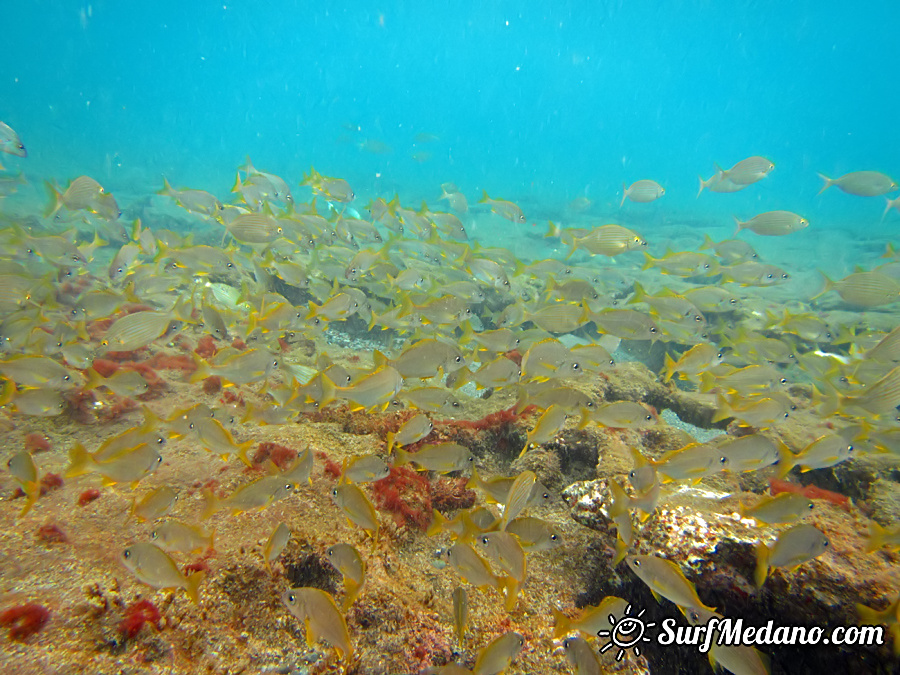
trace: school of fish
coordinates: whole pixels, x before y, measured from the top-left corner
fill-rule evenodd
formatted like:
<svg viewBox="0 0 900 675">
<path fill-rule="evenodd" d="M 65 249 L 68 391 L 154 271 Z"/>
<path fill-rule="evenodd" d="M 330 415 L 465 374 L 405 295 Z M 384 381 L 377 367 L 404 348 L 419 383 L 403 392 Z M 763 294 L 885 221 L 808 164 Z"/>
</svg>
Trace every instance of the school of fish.
<svg viewBox="0 0 900 675">
<path fill-rule="evenodd" d="M 715 399 L 715 421 L 735 420 L 746 432 L 688 444 L 657 459 L 635 449 L 627 483 L 612 481 L 609 517 L 618 526 L 617 561 L 686 614 L 712 612 L 677 565 L 659 556 L 634 554 L 633 512 L 646 520 L 665 499 L 663 485 L 698 482 L 715 473 L 822 469 L 866 453 L 900 454 L 900 326 L 887 331 L 832 320 L 811 297 L 787 309 L 757 311 L 766 288 L 786 282 L 792 272 L 764 262 L 752 246 L 752 236 L 786 236 L 816 224 L 799 214 L 776 209 L 736 220 L 734 237 L 654 257 L 647 252 L 653 235 L 616 222 L 575 229 L 548 222 L 545 236 L 568 250 L 566 259 L 521 260 L 504 248 L 488 248 L 467 236 L 467 217 L 489 211 L 515 229 L 528 221 L 518 204 L 487 195 L 472 206 L 456 185 L 444 182 L 433 203 L 407 209 L 396 196 L 373 196 L 364 209 L 348 181 L 309 169 L 293 192 L 289 182 L 248 162 L 239 167 L 229 200 L 161 178 L 157 203 L 177 205 L 196 225 L 196 232 L 150 229 L 139 220 L 124 224 L 117 199 L 92 177 L 76 176 L 64 187 L 47 180 L 48 205 L 27 217 L 0 214 L 0 406 L 9 419 L 64 416 L 75 396 L 91 393 L 105 403 L 143 395 L 153 383 L 139 367 L 101 368 L 109 354 L 162 351 L 181 335 L 213 338 L 218 349 L 209 358 L 192 353 L 194 384 L 215 376 L 227 387 L 259 392 L 265 403 L 247 405 L 241 420 L 203 404 L 158 415 L 145 406 L 140 422 L 89 447 L 73 444 L 66 478 L 90 475 L 134 492 L 132 517 L 155 524 L 151 537 L 119 552 L 120 563 L 150 588 L 182 589 L 195 603 L 203 593 L 203 571 L 183 573 L 179 556 L 215 547 L 216 524 L 289 498 L 312 480 L 313 452 L 307 449 L 288 469 L 271 468 L 224 496 L 204 489 L 205 508 L 191 523 L 167 517 L 179 495 L 177 486 L 141 487 L 166 456 L 166 439 L 188 438 L 217 457 L 248 464 L 254 426 L 303 424 L 304 415 L 342 403 L 359 412 L 417 409 L 380 452 L 345 463 L 326 518 L 345 518 L 377 544 L 381 523 L 366 486 L 402 464 L 438 474 L 466 474 L 482 502 L 449 518 L 436 511 L 427 535 L 450 537 L 435 563 L 461 581 L 452 598 L 455 633 L 463 640 L 468 626 L 467 585 L 490 590 L 508 612 L 528 590 L 528 560 L 565 543 L 556 528 L 531 513 L 552 496 L 529 470 L 514 476 L 482 476 L 470 448 L 454 443 L 426 443 L 436 420 L 457 415 L 468 397 L 505 389 L 515 393 L 518 411 L 536 411 L 521 454 L 555 439 L 566 426 L 641 429 L 664 424 L 655 410 L 640 402 L 596 400 L 589 391 L 592 379 L 618 368 L 614 354 L 623 341 L 660 342 L 666 349 L 660 381 Z M 342 603 L 318 588 L 285 588 L 279 600 L 306 629 L 310 644 L 323 639 L 348 663 L 356 650 L 344 616 L 366 587 L 366 548 L 335 540 L 325 555 L 344 580 Z M 828 552 L 828 534 L 803 521 L 815 505 L 800 494 L 782 494 L 745 505 L 741 516 L 781 528 L 775 541 L 760 541 L 755 580 L 761 586 L 776 569 L 790 570 Z M 822 294 L 836 293 L 848 308 L 885 310 L 900 300 L 900 254 L 889 246 L 883 258 L 837 281 L 823 275 Z M 596 651 L 586 642 L 626 610 L 627 601 L 610 596 L 573 619 L 558 612 L 554 628 L 575 673 L 601 673 Z M 321 342 L 334 333 L 389 335 L 395 348 L 372 349 L 352 367 L 320 354 L 306 359 L 293 347 L 305 339 Z M 511 630 L 481 649 L 472 669 L 450 664 L 432 672 L 489 675 L 505 671 L 527 644 L 524 636 Z M 751 157 L 700 181 L 700 191 L 736 192 L 768 177 L 776 165 L 765 157 Z M 805 448 L 788 448 L 774 432 L 800 405 L 818 410 L 822 433 Z M 22 515 L 38 505 L 41 468 L 27 449 L 3 459 L 9 474 L 25 495 Z M 823 182 L 853 196 L 885 196 L 899 188 L 893 178 L 876 171 L 858 171 Z M 767 672 L 764 654 L 748 649 L 711 656 L 737 675 Z M 621 202 L 649 203 L 667 194 L 662 185 L 644 178 L 622 188 Z M 268 568 L 295 534 L 281 522 L 270 535 L 261 560 Z M 0 151 L 25 159 L 25 147 L 13 128 L 0 122 Z M 870 548 L 900 548 L 899 531 L 872 524 Z M 27 181 L 22 172 L 0 174 L 0 202 Z M 860 608 L 861 613 L 897 626 L 898 612 Z M 800 401 L 791 387 L 811 385 L 812 401 Z M 367 140 L 372 152 L 390 152 Z"/>
</svg>

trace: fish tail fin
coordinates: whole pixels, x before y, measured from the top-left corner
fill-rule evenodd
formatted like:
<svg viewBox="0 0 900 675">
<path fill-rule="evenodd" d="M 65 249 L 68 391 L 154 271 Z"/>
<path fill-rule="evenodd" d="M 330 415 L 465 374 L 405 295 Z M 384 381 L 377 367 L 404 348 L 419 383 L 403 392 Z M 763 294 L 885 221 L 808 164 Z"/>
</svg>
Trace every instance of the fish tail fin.
<svg viewBox="0 0 900 675">
<path fill-rule="evenodd" d="M 196 383 L 204 380 L 212 374 L 208 363 L 194 351 L 192 351 L 191 355 L 193 362 L 196 367 L 189 380 L 190 383 Z"/>
<path fill-rule="evenodd" d="M 887 530 L 874 521 L 869 522 L 869 536 L 866 541 L 866 552 L 873 552 L 881 548 L 887 534 Z"/>
<path fill-rule="evenodd" d="M 469 479 L 465 485 L 466 489 L 473 489 L 479 487 L 480 483 L 480 477 L 478 473 L 477 467 L 473 467 L 472 473 Z"/>
<path fill-rule="evenodd" d="M 823 278 L 824 286 L 822 290 L 818 293 L 810 298 L 809 300 L 812 301 L 834 289 L 835 282 L 830 279 L 825 273 L 820 270 L 820 274 Z"/>
<path fill-rule="evenodd" d="M 205 572 L 201 570 L 193 573 L 187 577 L 185 589 L 192 602 L 195 604 L 199 604 L 199 587 L 205 576 Z"/>
<path fill-rule="evenodd" d="M 718 392 L 716 396 L 716 403 L 717 405 L 715 413 L 711 421 L 713 424 L 735 416 L 735 412 L 727 400 L 721 392 Z"/>
<path fill-rule="evenodd" d="M 733 237 L 737 236 L 738 233 L 743 229 L 745 224 L 740 221 L 737 217 L 738 216 L 733 216 L 733 218 L 736 224 L 736 228 L 732 236 Z"/>
<path fill-rule="evenodd" d="M 490 203 L 491 200 L 486 190 L 483 190 L 483 194 L 481 199 L 479 199 L 477 203 Z"/>
<path fill-rule="evenodd" d="M 52 218 L 63 206 L 63 194 L 58 187 L 48 180 L 44 180 L 44 184 L 50 198 L 50 202 L 44 212 L 44 218 Z"/>
<path fill-rule="evenodd" d="M 784 443 L 779 441 L 778 444 L 778 454 L 779 458 L 777 464 L 777 468 L 776 477 L 782 481 L 794 467 L 796 464 L 795 456 Z"/>
<path fill-rule="evenodd" d="M 548 221 L 548 232 L 543 236 L 546 238 L 560 238 L 562 233 L 562 229 L 552 221 Z"/>
<path fill-rule="evenodd" d="M 156 193 L 157 195 L 166 196 L 172 197 L 175 192 L 173 188 L 164 175 L 163 177 L 164 184 L 163 188 Z"/>
<path fill-rule="evenodd" d="M 627 554 L 628 546 L 621 538 L 617 536 L 615 548 L 616 554 L 611 562 L 611 566 L 614 567 L 624 560 Z"/>
<path fill-rule="evenodd" d="M 526 438 L 526 440 L 524 446 L 520 452 L 520 453 L 517 458 L 520 458 L 524 456 L 532 445 L 530 438 Z"/>
<path fill-rule="evenodd" d="M 81 443 L 76 443 L 73 447 L 69 449 L 69 453 L 70 463 L 64 475 L 68 478 L 82 475 L 89 472 L 92 461 L 92 457 Z"/>
<path fill-rule="evenodd" d="M 696 198 L 698 198 L 703 191 L 711 182 L 712 178 L 708 181 L 705 181 L 702 176 L 698 175 L 699 183 L 699 189 Z"/>
<path fill-rule="evenodd" d="M 390 455 L 394 445 L 395 439 L 395 433 L 389 431 L 386 436 L 387 445 L 386 454 Z"/>
<path fill-rule="evenodd" d="M 0 405 L 6 405 L 10 403 L 17 391 L 16 384 L 10 379 L 6 379 L 3 384 L 2 390 L 0 390 Z"/>
<path fill-rule="evenodd" d="M 316 305 L 315 303 L 311 302 L 309 303 L 310 309 L 305 318 L 307 320 L 311 319 L 315 317 L 321 305 Z"/>
<path fill-rule="evenodd" d="M 405 465 L 411 461 L 412 456 L 402 448 L 398 447 L 395 453 L 394 465 L 399 467 Z"/>
<path fill-rule="evenodd" d="M 254 444 L 254 440 L 250 440 L 243 443 L 239 444 L 238 448 L 238 456 L 243 463 L 248 467 L 253 467 L 253 463 L 249 457 L 248 454 L 249 451 Z"/>
<path fill-rule="evenodd" d="M 553 635 L 554 639 L 560 639 L 571 632 L 572 632 L 572 620 L 561 612 L 561 611 L 553 607 L 552 611 L 554 627 L 553 630 Z"/>
<path fill-rule="evenodd" d="M 582 430 L 591 424 L 592 420 L 588 411 L 586 407 L 581 407 L 580 412 L 580 420 L 577 426 L 577 430 Z"/>
<path fill-rule="evenodd" d="M 768 575 L 768 564 L 770 552 L 768 547 L 764 543 L 760 542 L 757 547 L 757 559 L 754 577 L 755 582 L 757 587 L 761 588 L 765 582 Z"/>
<path fill-rule="evenodd" d="M 436 509 L 433 509 L 433 516 L 432 521 L 426 529 L 426 536 L 430 537 L 435 536 L 443 532 L 448 519 Z"/>
<path fill-rule="evenodd" d="M 821 173 L 816 174 L 824 181 L 824 185 L 817 194 L 817 195 L 821 194 L 830 187 L 835 184 L 835 181 Z"/>
<path fill-rule="evenodd" d="M 716 242 L 712 239 L 708 233 L 704 235 L 704 239 L 703 243 L 699 246 L 699 250 L 706 250 L 710 249 L 714 247 Z"/>
<path fill-rule="evenodd" d="M 667 351 L 665 357 L 664 374 L 665 372 L 664 382 L 669 382 L 676 371 L 677 367 L 677 363 L 671 356 Z"/>
<path fill-rule="evenodd" d="M 344 578 L 345 593 L 345 597 L 342 603 L 342 611 L 347 612 L 359 596 L 362 586 L 353 580 L 347 577 Z"/>
<path fill-rule="evenodd" d="M 648 296 L 648 294 L 642 285 L 638 281 L 634 281 L 633 286 L 633 294 L 626 304 L 630 304 L 644 302 Z M 651 259 L 645 254 L 648 259 L 648 264 Z M 646 270 L 646 264 L 644 268 Z"/>
<path fill-rule="evenodd" d="M 708 371 L 704 371 L 700 376 L 700 384 L 699 391 L 702 393 L 706 393 L 712 390 L 716 385 L 716 379 L 714 375 Z"/>
<path fill-rule="evenodd" d="M 381 351 L 376 349 L 373 353 L 374 369 L 377 369 L 389 365 L 389 360 Z"/>
<path fill-rule="evenodd" d="M 520 586 L 518 582 L 511 576 L 506 576 L 498 578 L 498 584 L 505 596 L 504 606 L 507 612 L 513 611 L 517 603 Z"/>
<path fill-rule="evenodd" d="M 205 503 L 204 508 L 201 514 L 201 520 L 206 520 L 216 513 L 219 509 L 220 505 L 220 500 L 217 498 L 212 489 L 207 487 L 203 491 L 202 495 Z"/>
<path fill-rule="evenodd" d="M 622 186 L 622 198 L 620 202 L 620 208 L 624 205 L 624 201 L 625 201 L 628 195 L 628 190 L 626 185 L 623 181 Z"/>
<path fill-rule="evenodd" d="M 860 603 L 856 603 L 855 607 L 861 624 L 873 625 L 881 623 L 882 618 L 880 612 Z"/>
</svg>

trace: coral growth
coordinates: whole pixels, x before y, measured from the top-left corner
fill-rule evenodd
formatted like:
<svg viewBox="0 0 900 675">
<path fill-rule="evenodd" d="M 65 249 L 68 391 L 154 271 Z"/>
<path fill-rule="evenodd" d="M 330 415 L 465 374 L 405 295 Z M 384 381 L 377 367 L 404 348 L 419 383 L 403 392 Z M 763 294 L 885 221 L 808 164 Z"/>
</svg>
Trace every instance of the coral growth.
<svg viewBox="0 0 900 675">
<path fill-rule="evenodd" d="M 516 414 L 515 406 L 492 413 L 479 420 L 472 421 L 464 420 L 445 420 L 436 422 L 435 424 L 447 427 L 453 427 L 475 431 L 484 431 L 498 427 L 515 423 L 520 419 L 536 410 L 535 406 L 529 405 L 520 412 Z"/>
<path fill-rule="evenodd" d="M 459 509 L 471 508 L 474 504 L 476 499 L 476 494 L 472 489 L 466 489 L 467 477 L 454 478 L 442 478 L 434 482 L 431 486 L 431 499 L 433 508 L 443 513 L 447 513 Z"/>
<path fill-rule="evenodd" d="M 14 640 L 23 640 L 40 631 L 48 623 L 50 616 L 50 611 L 43 606 L 33 603 L 12 607 L 0 613 L 0 625 L 9 626 L 9 637 Z"/>
<path fill-rule="evenodd" d="M 125 638 L 130 639 L 137 635 L 146 623 L 153 625 L 157 630 L 161 630 L 161 614 L 159 610 L 153 603 L 146 599 L 142 599 L 129 605 L 125 611 L 124 617 L 119 626 L 119 631 Z"/>
</svg>

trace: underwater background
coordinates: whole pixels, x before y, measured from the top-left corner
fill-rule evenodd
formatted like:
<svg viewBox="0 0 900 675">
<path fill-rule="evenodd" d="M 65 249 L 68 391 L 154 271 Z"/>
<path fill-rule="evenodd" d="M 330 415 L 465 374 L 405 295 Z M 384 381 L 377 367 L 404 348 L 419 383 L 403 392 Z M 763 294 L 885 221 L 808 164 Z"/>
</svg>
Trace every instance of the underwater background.
<svg viewBox="0 0 900 675">
<path fill-rule="evenodd" d="M 3 473 L 0 482 L 0 670 L 19 673 L 681 673 L 712 672 L 708 660 L 732 673 L 900 673 L 900 470 L 900 332 L 897 180 L 900 176 L 900 94 L 892 82 L 900 54 L 897 3 L 634 1 L 606 2 L 77 2 L 36 0 L 4 7 L 4 62 L 0 74 L 0 162 L 0 396 Z M 629 616 L 628 604 L 685 627 L 718 615 L 806 626 L 883 625 L 883 640 L 875 645 L 720 648 L 716 653 L 650 644 L 601 654 L 605 616 Z M 771 161 L 737 192 L 703 190 L 746 157 Z M 646 200 L 627 199 L 625 187 L 649 179 L 663 190 Z M 97 192 L 85 201 L 67 189 L 79 175 L 93 178 Z M 144 313 L 136 335 L 116 333 L 116 320 Z M 774 266 L 766 277 L 731 269 L 752 259 Z M 823 178 L 877 172 L 823 191 Z M 774 515 L 762 510 L 781 494 L 796 500 Z M 728 292 L 703 302 L 686 291 L 711 288 Z M 180 188 L 206 191 L 191 207 Z M 188 529 L 161 529 L 172 512 Z M 422 282 L 406 287 L 403 271 L 422 273 Z M 629 229 L 598 239 L 609 222 Z M 751 218 L 786 211 L 791 221 Z M 18 135 L 28 157 L 7 144 Z"/>
</svg>

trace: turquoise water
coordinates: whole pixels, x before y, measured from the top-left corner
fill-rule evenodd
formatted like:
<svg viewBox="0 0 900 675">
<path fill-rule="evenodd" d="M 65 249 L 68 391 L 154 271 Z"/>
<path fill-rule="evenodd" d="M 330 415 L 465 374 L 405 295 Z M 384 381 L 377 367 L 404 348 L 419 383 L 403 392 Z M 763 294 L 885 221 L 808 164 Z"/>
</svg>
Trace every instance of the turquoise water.
<svg viewBox="0 0 900 675">
<path fill-rule="evenodd" d="M 884 209 L 880 200 L 851 200 L 834 189 L 817 198 L 819 171 L 831 176 L 865 168 L 898 174 L 896 154 L 900 136 L 893 114 L 897 98 L 886 75 L 899 54 L 890 18 L 898 11 L 889 1 L 827 10 L 819 3 L 744 3 L 689 2 L 555 3 L 539 8 L 512 2 L 391 4 L 376 8 L 368 3 L 159 3 L 142 7 L 117 2 L 38 2 L 7 7 L 6 61 L 0 80 L 0 117 L 21 134 L 31 155 L 24 170 L 37 176 L 93 175 L 112 191 L 158 189 L 160 173 L 174 182 L 228 195 L 235 168 L 249 153 L 256 165 L 295 181 L 312 165 L 325 174 L 347 177 L 361 197 L 398 190 L 404 203 L 436 198 L 440 182 L 452 180 L 473 197 L 483 189 L 516 200 L 533 200 L 551 208 L 584 194 L 601 208 L 618 203 L 620 184 L 651 176 L 667 188 L 665 207 L 657 211 L 716 217 L 774 207 L 802 212 L 821 228 L 840 227 L 868 235 Z M 709 178 L 715 161 L 726 167 L 751 154 L 767 155 L 778 167 L 770 180 L 740 194 L 696 196 L 697 173 Z M 368 138 L 389 145 L 393 152 L 372 155 L 357 146 Z M 416 133 L 437 134 L 439 141 L 416 145 Z M 431 158 L 420 164 L 409 155 L 429 151 Z"/>
</svg>

